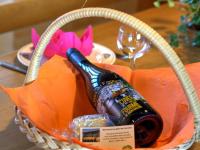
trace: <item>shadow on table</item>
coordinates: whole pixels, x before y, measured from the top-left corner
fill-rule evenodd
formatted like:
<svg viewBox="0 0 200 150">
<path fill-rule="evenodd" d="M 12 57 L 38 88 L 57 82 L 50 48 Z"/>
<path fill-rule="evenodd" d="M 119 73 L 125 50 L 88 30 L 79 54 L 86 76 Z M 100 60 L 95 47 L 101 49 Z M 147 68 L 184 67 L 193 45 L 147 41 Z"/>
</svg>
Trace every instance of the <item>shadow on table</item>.
<svg viewBox="0 0 200 150">
<path fill-rule="evenodd" d="M 27 140 L 25 135 L 22 133 L 20 131 L 18 127 L 14 122 L 14 117 L 9 123 L 7 127 L 4 129 L 6 130 L 0 131 L 0 149 L 3 150 L 23 150 L 30 149 L 28 148 L 35 146 Z"/>
</svg>

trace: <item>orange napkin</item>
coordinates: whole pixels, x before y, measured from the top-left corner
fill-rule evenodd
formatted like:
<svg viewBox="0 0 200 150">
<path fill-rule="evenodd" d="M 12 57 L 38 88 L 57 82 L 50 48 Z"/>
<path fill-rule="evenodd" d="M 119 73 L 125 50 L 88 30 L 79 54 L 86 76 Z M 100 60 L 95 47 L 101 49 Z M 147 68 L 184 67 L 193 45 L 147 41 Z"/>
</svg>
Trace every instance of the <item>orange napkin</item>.
<svg viewBox="0 0 200 150">
<path fill-rule="evenodd" d="M 62 58 L 59 56 L 54 56 L 54 57 L 41 66 L 38 79 L 28 85 L 16 88 L 8 88 L 2 87 L 3 90 L 9 95 L 11 99 L 38 128 L 62 140 L 67 140 L 56 131 L 67 131 L 69 125 L 73 118 L 82 115 L 96 113 L 87 98 L 84 82 L 81 76 L 66 59 Z M 173 72 L 170 68 L 163 68 L 148 70 L 139 70 L 131 71 L 128 67 L 113 65 L 105 65 L 101 64 L 100 66 L 106 69 L 112 70 L 120 75 L 132 85 L 138 91 L 145 97 L 149 104 L 159 112 L 164 122 L 164 128 L 160 137 L 152 148 L 166 149 L 175 146 L 184 142 L 191 138 L 194 132 L 193 116 L 189 110 L 187 101 L 182 88 L 178 80 Z M 187 65 L 187 69 L 192 79 L 199 94 L 200 94 L 200 77 L 197 72 L 200 72 L 200 63 Z M 84 144 L 75 139 L 74 141 L 80 144 Z"/>
</svg>

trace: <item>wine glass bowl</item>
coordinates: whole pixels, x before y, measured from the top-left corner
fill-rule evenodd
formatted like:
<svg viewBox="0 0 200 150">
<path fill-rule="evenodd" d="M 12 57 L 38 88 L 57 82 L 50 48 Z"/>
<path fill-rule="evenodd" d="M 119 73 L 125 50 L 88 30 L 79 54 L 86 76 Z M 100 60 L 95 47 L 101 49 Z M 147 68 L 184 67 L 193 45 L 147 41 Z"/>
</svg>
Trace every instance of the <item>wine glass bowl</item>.
<svg viewBox="0 0 200 150">
<path fill-rule="evenodd" d="M 143 36 L 138 32 L 126 26 L 121 26 L 119 29 L 117 39 L 117 46 L 118 50 L 119 50 L 127 57 L 123 57 L 130 60 L 130 67 L 132 68 L 135 64 L 136 59 L 141 57 L 149 50 L 151 46 L 150 47 L 150 42 Z"/>
</svg>

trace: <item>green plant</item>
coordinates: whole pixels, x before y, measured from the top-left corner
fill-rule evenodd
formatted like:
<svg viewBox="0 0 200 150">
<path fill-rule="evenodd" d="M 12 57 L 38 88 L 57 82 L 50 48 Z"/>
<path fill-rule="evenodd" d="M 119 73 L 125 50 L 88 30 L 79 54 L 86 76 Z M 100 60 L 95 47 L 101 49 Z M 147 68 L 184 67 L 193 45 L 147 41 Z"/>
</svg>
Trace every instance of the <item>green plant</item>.
<svg viewBox="0 0 200 150">
<path fill-rule="evenodd" d="M 167 1 L 169 7 L 174 7 L 175 3 L 174 4 L 174 0 L 156 0 L 154 3 L 155 8 L 156 7 L 160 7 L 160 5 L 162 2 L 166 2 Z"/>
<path fill-rule="evenodd" d="M 180 0 L 180 2 L 183 6 L 182 9 L 185 13 L 180 17 L 181 23 L 177 28 L 179 32 L 186 34 L 188 34 L 188 29 L 195 30 L 195 36 L 192 40 L 192 46 L 200 46 L 200 0 Z M 168 2 L 169 7 L 174 7 L 175 5 L 175 4 L 174 0 L 157 0 L 154 2 L 154 6 L 156 7 L 160 7 L 160 3 L 164 2 Z M 173 34 L 169 36 L 170 42 L 170 43 L 173 47 L 177 47 L 179 44 L 176 43 L 179 42 L 178 37 L 178 35 Z"/>
</svg>

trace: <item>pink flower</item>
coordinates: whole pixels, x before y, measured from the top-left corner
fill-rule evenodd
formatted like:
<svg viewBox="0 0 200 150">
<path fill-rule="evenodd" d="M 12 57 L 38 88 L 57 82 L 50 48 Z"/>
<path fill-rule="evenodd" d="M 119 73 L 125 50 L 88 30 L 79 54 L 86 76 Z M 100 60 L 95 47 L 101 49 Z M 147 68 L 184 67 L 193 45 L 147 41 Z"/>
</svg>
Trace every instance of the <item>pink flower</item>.
<svg viewBox="0 0 200 150">
<path fill-rule="evenodd" d="M 61 56 L 66 57 L 66 51 L 70 48 L 75 48 L 79 50 L 84 56 L 90 55 L 91 52 L 93 47 L 93 37 L 92 26 L 88 26 L 87 28 L 81 37 L 80 39 L 74 32 L 64 32 L 61 30 L 56 31 L 46 48 L 44 54 L 47 58 L 50 58 L 56 54 Z M 35 49 L 36 46 L 40 38 L 40 37 L 37 32 L 33 27 L 32 30 L 32 41 L 34 49 Z"/>
</svg>

